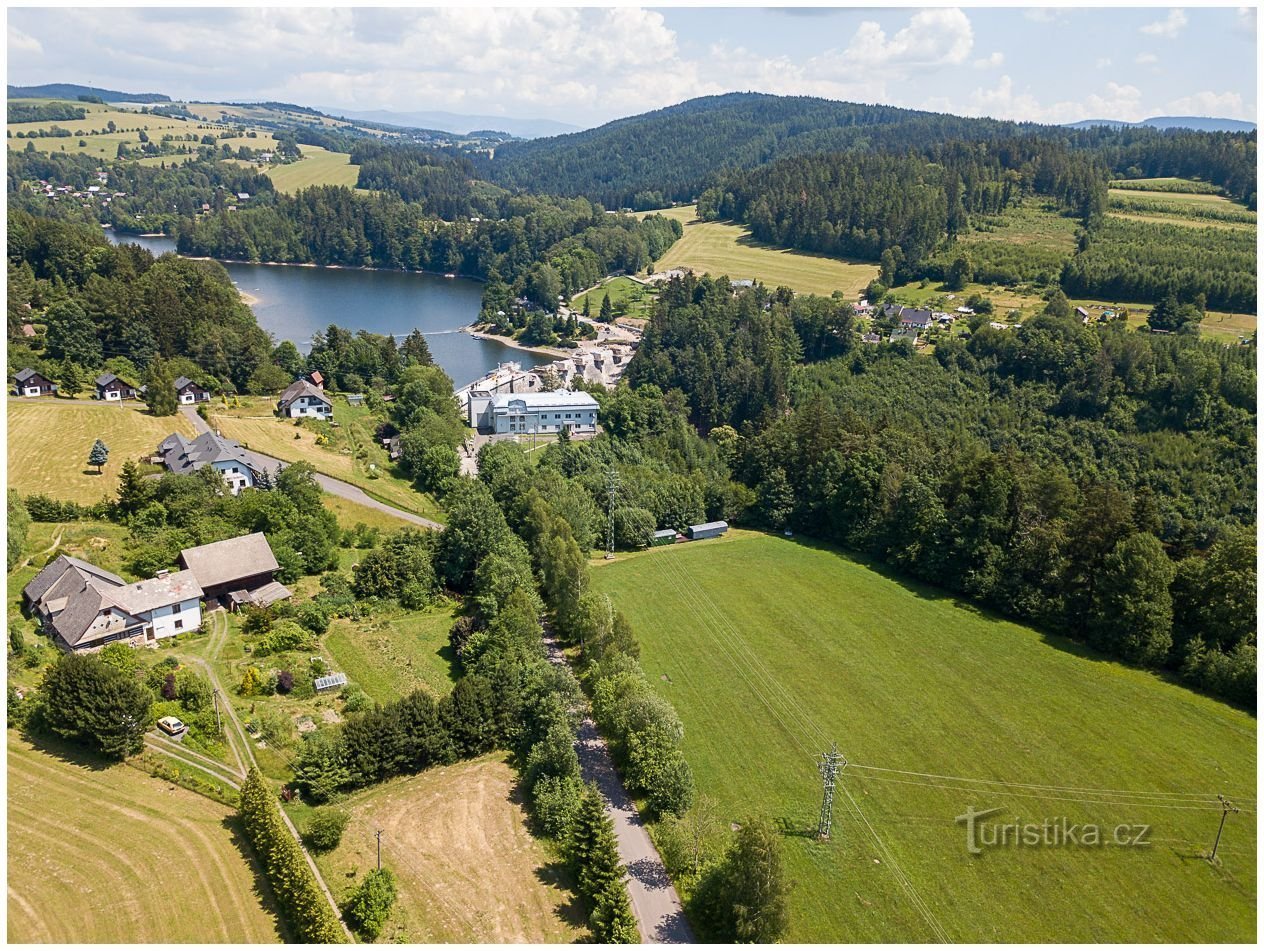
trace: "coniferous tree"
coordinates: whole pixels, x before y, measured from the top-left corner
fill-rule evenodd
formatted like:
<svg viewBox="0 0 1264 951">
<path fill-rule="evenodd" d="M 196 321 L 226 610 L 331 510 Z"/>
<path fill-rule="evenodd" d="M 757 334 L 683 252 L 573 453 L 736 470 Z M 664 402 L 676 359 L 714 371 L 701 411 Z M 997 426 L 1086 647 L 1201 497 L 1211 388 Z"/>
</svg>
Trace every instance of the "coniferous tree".
<svg viewBox="0 0 1264 951">
<path fill-rule="evenodd" d="M 178 399 L 175 391 L 174 380 L 167 361 L 155 360 L 151 363 L 146 383 L 145 399 L 151 413 L 156 416 L 174 416 L 178 410 Z"/>
<path fill-rule="evenodd" d="M 103 441 L 97 438 L 90 450 L 87 461 L 88 465 L 95 465 L 99 474 L 101 473 L 104 465 L 108 462 L 109 454 L 109 449 Z"/>
</svg>

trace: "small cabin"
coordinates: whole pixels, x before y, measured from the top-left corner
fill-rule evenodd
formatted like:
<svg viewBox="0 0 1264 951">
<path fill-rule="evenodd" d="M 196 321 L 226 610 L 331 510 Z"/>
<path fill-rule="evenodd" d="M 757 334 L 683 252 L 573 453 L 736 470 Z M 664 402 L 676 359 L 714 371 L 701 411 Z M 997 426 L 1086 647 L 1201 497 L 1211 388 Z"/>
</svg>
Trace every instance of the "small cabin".
<svg viewBox="0 0 1264 951">
<path fill-rule="evenodd" d="M 686 530 L 687 537 L 691 540 L 698 540 L 719 537 L 726 533 L 729 527 L 726 521 L 721 520 L 689 526 Z"/>
<path fill-rule="evenodd" d="M 650 543 L 651 547 L 656 547 L 673 544 L 677 541 L 677 533 L 675 529 L 664 529 L 654 532 L 651 536 Z"/>
</svg>

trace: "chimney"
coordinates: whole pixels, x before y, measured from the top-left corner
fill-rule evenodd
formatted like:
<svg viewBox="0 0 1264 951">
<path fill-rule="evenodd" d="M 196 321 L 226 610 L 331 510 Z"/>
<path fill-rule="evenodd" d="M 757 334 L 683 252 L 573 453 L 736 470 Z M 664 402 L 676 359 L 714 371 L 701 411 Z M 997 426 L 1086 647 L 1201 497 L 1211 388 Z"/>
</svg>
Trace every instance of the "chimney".
<svg viewBox="0 0 1264 951">
<path fill-rule="evenodd" d="M 156 578 L 161 579 L 165 578 L 170 574 L 169 569 L 162 569 L 156 572 Z"/>
</svg>

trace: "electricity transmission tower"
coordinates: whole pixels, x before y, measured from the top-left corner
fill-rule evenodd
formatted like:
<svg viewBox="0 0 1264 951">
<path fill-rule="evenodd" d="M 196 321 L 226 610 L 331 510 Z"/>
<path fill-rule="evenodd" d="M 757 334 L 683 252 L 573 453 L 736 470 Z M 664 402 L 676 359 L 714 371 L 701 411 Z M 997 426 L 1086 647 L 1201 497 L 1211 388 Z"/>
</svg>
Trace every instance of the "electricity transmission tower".
<svg viewBox="0 0 1264 951">
<path fill-rule="evenodd" d="M 613 467 L 608 471 L 606 485 L 608 497 L 608 523 L 606 560 L 614 559 L 614 517 L 616 500 L 619 489 L 619 479 L 617 471 Z"/>
<path fill-rule="evenodd" d="M 819 768 L 823 781 L 823 801 L 818 825 L 817 838 L 823 840 L 829 838 L 831 833 L 834 791 L 838 772 L 847 764 L 845 757 L 838 752 L 837 744 L 833 743 L 830 751 L 822 754 L 819 761 Z"/>
<path fill-rule="evenodd" d="M 1237 813 L 1241 811 L 1222 795 L 1217 794 L 1222 806 L 1222 816 L 1213 848 L 1210 857 L 1210 861 L 1214 863 L 1226 818 L 1229 813 Z"/>
</svg>

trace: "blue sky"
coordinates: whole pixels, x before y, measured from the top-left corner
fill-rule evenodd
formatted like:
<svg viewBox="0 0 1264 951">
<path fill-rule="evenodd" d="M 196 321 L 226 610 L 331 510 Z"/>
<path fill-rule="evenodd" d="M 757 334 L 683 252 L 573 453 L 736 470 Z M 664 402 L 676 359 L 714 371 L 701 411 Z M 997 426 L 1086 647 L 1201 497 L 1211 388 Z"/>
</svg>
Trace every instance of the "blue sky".
<svg viewBox="0 0 1264 951">
<path fill-rule="evenodd" d="M 589 126 L 706 94 L 740 90 L 812 95 L 957 113 L 1051 122 L 1096 118 L 1136 120 L 1159 114 L 1213 115 L 1256 120 L 1256 20 L 1254 8 L 860 8 L 803 10 L 747 8 L 466 8 L 456 8 L 49 8 L 8 8 L 9 83 L 67 81 L 195 99 L 273 99 L 352 110 L 432 110 L 544 118 Z"/>
</svg>

